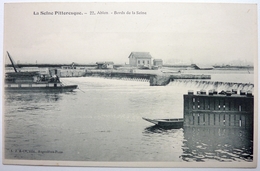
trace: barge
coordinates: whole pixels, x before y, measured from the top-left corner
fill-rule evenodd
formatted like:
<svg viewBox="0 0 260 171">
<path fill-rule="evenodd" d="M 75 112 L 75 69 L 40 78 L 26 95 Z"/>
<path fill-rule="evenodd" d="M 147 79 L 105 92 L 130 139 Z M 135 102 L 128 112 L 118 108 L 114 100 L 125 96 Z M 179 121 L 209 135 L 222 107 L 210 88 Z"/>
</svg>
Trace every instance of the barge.
<svg viewBox="0 0 260 171">
<path fill-rule="evenodd" d="M 57 74 L 57 70 L 55 70 L 55 74 L 52 75 L 50 74 L 41 74 L 40 72 L 36 71 L 21 72 L 16 68 L 12 59 L 9 53 L 7 51 L 7 54 L 11 62 L 14 69 L 14 72 L 9 72 L 5 73 L 5 83 L 4 87 L 6 92 L 68 92 L 72 91 L 78 87 L 77 85 L 65 85 L 60 81 L 58 76 L 56 74 Z"/>
</svg>

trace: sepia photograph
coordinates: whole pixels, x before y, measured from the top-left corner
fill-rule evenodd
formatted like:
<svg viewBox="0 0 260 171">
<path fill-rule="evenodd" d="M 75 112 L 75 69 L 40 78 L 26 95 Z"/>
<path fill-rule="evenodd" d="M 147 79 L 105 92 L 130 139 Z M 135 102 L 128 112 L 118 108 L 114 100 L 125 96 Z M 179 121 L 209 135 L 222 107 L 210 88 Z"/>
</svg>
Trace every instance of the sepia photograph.
<svg viewBox="0 0 260 171">
<path fill-rule="evenodd" d="M 258 101 L 258 40 L 257 3 L 185 3 L 163 2 L 47 2 L 38 3 L 34 2 L 22 3 L 4 3 L 3 47 L 2 110 L 2 161 L 4 165 L 69 166 L 114 167 L 169 167 L 195 167 L 256 168 L 258 159 L 257 149 Z"/>
</svg>

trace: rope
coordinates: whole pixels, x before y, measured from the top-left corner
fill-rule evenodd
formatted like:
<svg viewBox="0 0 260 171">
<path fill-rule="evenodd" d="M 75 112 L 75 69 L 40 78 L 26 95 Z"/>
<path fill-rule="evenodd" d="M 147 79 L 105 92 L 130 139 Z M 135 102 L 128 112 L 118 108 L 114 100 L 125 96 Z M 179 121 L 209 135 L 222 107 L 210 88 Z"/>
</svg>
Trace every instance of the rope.
<svg viewBox="0 0 260 171">
<path fill-rule="evenodd" d="M 85 93 L 85 92 L 78 87 L 78 89 L 84 93 Z"/>
<path fill-rule="evenodd" d="M 63 80 L 61 83 L 62 86 L 67 85 L 66 82 L 65 84 Z M 81 92 L 86 93 L 78 87 L 76 88 L 79 89 Z"/>
</svg>

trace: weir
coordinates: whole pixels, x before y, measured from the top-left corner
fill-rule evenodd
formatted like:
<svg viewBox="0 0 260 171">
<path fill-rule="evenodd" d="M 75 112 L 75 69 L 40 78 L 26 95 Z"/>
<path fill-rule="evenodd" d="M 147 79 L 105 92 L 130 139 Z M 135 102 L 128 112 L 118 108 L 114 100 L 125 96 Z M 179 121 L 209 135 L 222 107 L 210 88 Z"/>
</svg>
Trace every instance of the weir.
<svg viewBox="0 0 260 171">
<path fill-rule="evenodd" d="M 172 81 L 176 79 L 211 79 L 211 76 L 209 75 L 202 75 L 182 74 L 179 73 L 175 74 L 167 74 L 161 73 L 157 74 L 146 72 L 148 73 L 141 73 L 125 71 L 107 70 L 87 70 L 83 76 L 94 77 L 99 77 L 115 79 L 127 80 L 140 81 L 148 81 L 150 82 L 150 86 L 163 86 L 167 85 Z"/>
<path fill-rule="evenodd" d="M 225 90 L 225 91 L 228 90 L 236 89 L 239 91 L 241 90 L 250 91 L 248 90 L 253 91 L 254 89 L 254 84 L 248 83 L 241 83 L 229 82 L 225 82 L 206 80 L 194 80 L 180 79 L 176 79 L 168 84 L 170 85 L 168 86 L 183 86 L 202 89 L 207 90 L 209 90 L 214 89 L 218 91 Z"/>
<path fill-rule="evenodd" d="M 101 71 L 95 70 L 97 71 L 86 71 L 84 75 L 84 76 L 93 77 L 98 77 L 114 79 L 123 80 L 128 80 L 137 81 L 148 82 L 153 74 L 134 73 L 124 72 L 117 72 L 105 71 Z"/>
</svg>

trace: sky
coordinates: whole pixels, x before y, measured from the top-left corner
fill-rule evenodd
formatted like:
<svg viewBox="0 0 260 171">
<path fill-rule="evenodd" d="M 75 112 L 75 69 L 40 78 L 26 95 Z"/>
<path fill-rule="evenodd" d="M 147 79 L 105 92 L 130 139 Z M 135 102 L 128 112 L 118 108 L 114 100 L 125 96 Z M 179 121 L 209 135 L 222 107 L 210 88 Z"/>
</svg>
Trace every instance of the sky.
<svg viewBox="0 0 260 171">
<path fill-rule="evenodd" d="M 99 61 L 112 61 L 117 64 L 129 64 L 128 56 L 133 52 L 149 52 L 154 59 L 162 59 L 164 63 L 175 64 L 190 64 L 192 63 L 210 65 L 221 64 L 252 64 L 257 57 L 257 7 L 253 4 L 189 3 L 137 3 L 41 3 L 5 4 L 4 19 L 4 45 L 3 52 L 6 61 L 6 51 L 8 51 L 17 63 L 91 63 L 95 63 Z M 84 15 L 55 15 L 55 11 L 72 12 L 80 12 Z M 90 15 L 90 11 L 96 12 L 101 11 L 109 14 Z M 53 15 L 40 15 L 41 12 L 48 13 L 53 13 Z M 115 14 L 115 12 L 125 12 L 122 14 Z M 128 10 L 132 14 L 126 14 Z M 137 14 L 138 11 L 143 14 Z"/>
</svg>

